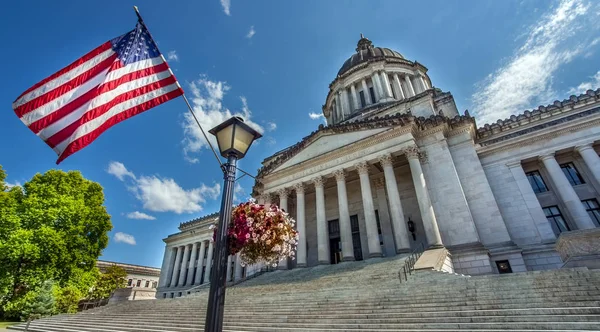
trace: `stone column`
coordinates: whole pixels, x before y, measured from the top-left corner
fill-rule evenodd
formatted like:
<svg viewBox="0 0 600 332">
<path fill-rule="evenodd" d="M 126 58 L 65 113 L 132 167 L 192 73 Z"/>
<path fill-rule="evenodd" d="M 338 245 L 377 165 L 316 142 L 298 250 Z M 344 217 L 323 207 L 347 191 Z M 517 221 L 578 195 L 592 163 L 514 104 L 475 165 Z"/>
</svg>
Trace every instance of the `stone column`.
<svg viewBox="0 0 600 332">
<path fill-rule="evenodd" d="M 428 87 L 427 83 L 425 79 L 422 75 L 419 75 L 419 79 L 424 91 L 428 89 Z"/>
<path fill-rule="evenodd" d="M 378 257 L 382 256 L 378 230 L 372 194 L 369 176 L 369 166 L 366 162 L 357 163 L 357 170 L 359 174 L 362 197 L 363 207 L 365 218 L 366 230 L 368 242 L 369 258 Z"/>
<path fill-rule="evenodd" d="M 192 246 L 191 256 L 188 268 L 188 273 L 186 281 L 186 285 L 193 285 L 194 283 L 194 268 L 196 263 L 197 255 L 197 242 L 194 242 Z"/>
<path fill-rule="evenodd" d="M 181 263 L 181 270 L 179 275 L 179 279 L 178 286 L 183 286 L 185 285 L 185 281 L 187 269 L 187 264 L 189 257 L 190 254 L 189 245 L 184 245 L 184 250 L 183 259 Z"/>
<path fill-rule="evenodd" d="M 359 98 L 357 95 L 357 91 L 356 91 L 354 83 L 350 85 L 351 93 L 352 98 L 353 106 L 352 110 L 356 110 L 361 108 L 361 106 L 359 102 Z"/>
<path fill-rule="evenodd" d="M 442 247 L 443 245 L 436 218 L 430 199 L 422 168 L 419 159 L 419 150 L 415 147 L 407 149 L 404 151 L 408 160 L 420 210 L 423 224 L 428 242 L 429 247 Z"/>
<path fill-rule="evenodd" d="M 179 275 L 181 263 L 181 259 L 183 254 L 183 246 L 178 246 L 177 249 L 176 257 L 174 265 L 173 270 L 170 286 L 170 287 L 174 287 L 177 286 L 177 283 Z"/>
<path fill-rule="evenodd" d="M 362 78 L 361 83 L 363 89 L 363 93 L 365 97 L 366 104 L 369 105 L 373 104 L 373 102 L 370 95 L 367 84 L 365 79 L 363 79 Z"/>
<path fill-rule="evenodd" d="M 575 149 L 583 158 L 586 165 L 594 177 L 597 183 L 600 184 L 600 158 L 597 153 L 594 149 L 592 144 L 586 144 L 575 147 Z"/>
<path fill-rule="evenodd" d="M 305 203 L 304 188 L 302 183 L 297 183 L 294 187 L 296 194 L 297 208 L 296 227 L 299 234 L 297 249 L 297 253 L 296 257 L 297 261 L 296 266 L 299 267 L 306 267 L 307 265 L 306 235 L 305 220 Z"/>
<path fill-rule="evenodd" d="M 393 160 L 391 154 L 387 154 L 380 157 L 379 161 L 384 170 L 385 182 L 388 197 L 391 216 L 394 233 L 394 238 L 396 245 L 396 249 L 397 253 L 410 252 L 410 242 L 398 188 L 396 179 L 392 164 Z"/>
<path fill-rule="evenodd" d="M 537 231 L 542 242 L 555 242 L 556 237 L 544 213 L 537 197 L 531 186 L 523 169 L 520 161 L 517 161 L 506 164 L 512 175 L 524 201 L 533 222 L 534 229 L 531 231 Z"/>
<path fill-rule="evenodd" d="M 210 282 L 210 277 L 212 268 L 213 258 L 214 243 L 213 241 L 209 241 L 209 245 L 208 249 L 206 265 L 205 274 L 205 282 Z"/>
<path fill-rule="evenodd" d="M 394 87 L 396 90 L 396 95 L 398 100 L 402 100 L 405 99 L 404 93 L 403 93 L 400 80 L 397 73 L 394 73 L 393 76 L 393 82 Z"/>
<path fill-rule="evenodd" d="M 235 257 L 235 281 L 241 280 L 243 276 L 242 270 L 242 266 L 241 262 L 240 253 L 238 252 Z"/>
<path fill-rule="evenodd" d="M 328 231 L 325 207 L 324 188 L 323 177 L 317 177 L 313 179 L 313 183 L 315 187 L 316 197 L 316 206 L 317 228 L 318 254 L 318 258 L 319 264 L 330 264 L 329 249 L 329 240 Z"/>
<path fill-rule="evenodd" d="M 380 102 L 378 101 L 383 98 L 383 94 L 381 88 L 381 86 L 378 73 L 377 72 L 373 72 L 371 77 L 375 94 L 375 99 L 374 103 Z"/>
<path fill-rule="evenodd" d="M 340 233 L 342 248 L 342 261 L 351 261 L 355 260 L 351 225 L 349 211 L 345 178 L 345 174 L 343 170 L 338 170 L 334 173 L 337 184 L 337 188 L 339 211 L 339 221 Z"/>
<path fill-rule="evenodd" d="M 340 100 L 340 97 L 338 93 L 336 93 L 335 98 L 335 106 L 336 110 L 335 115 L 336 122 L 340 122 L 343 117 L 342 115 L 343 113 Z"/>
<path fill-rule="evenodd" d="M 286 212 L 288 212 L 288 192 L 285 188 L 278 191 L 278 195 L 280 199 L 280 208 Z M 282 269 L 287 269 L 288 267 L 288 263 L 287 259 L 285 260 L 281 260 L 279 263 L 279 268 Z"/>
<path fill-rule="evenodd" d="M 393 98 L 393 94 L 392 93 L 388 75 L 387 74 L 385 71 L 381 71 L 380 73 L 382 80 L 383 89 L 385 97 L 388 98 Z"/>
<path fill-rule="evenodd" d="M 407 88 L 407 97 L 410 97 L 415 96 L 415 91 L 411 81 L 409 75 L 405 75 L 404 77 L 406 86 Z"/>
<path fill-rule="evenodd" d="M 556 193 L 566 207 L 578 229 L 588 229 L 595 228 L 595 226 L 580 200 L 580 199 L 571 185 L 554 157 L 554 153 L 552 153 L 538 157 L 543 163 L 549 174 L 551 179 L 554 184 Z"/>
<path fill-rule="evenodd" d="M 232 259 L 232 255 L 228 255 L 227 264 L 226 276 L 226 280 L 227 282 L 232 281 L 231 277 Z"/>
<path fill-rule="evenodd" d="M 166 244 L 162 263 L 160 276 L 159 281 L 159 287 L 163 287 L 167 285 L 168 285 L 169 272 L 171 263 L 171 259 L 173 250 L 167 245 Z"/>
<path fill-rule="evenodd" d="M 202 275 L 204 263 L 204 258 L 206 247 L 206 241 L 201 241 L 199 254 L 196 274 L 194 282 L 195 285 L 201 284 L 202 280 Z M 206 282 L 206 276 L 204 282 Z"/>
<path fill-rule="evenodd" d="M 344 91 L 347 101 L 347 106 L 345 118 L 348 118 L 352 113 L 355 108 L 354 109 L 352 94 L 350 89 L 346 88 L 345 87 Z"/>
</svg>

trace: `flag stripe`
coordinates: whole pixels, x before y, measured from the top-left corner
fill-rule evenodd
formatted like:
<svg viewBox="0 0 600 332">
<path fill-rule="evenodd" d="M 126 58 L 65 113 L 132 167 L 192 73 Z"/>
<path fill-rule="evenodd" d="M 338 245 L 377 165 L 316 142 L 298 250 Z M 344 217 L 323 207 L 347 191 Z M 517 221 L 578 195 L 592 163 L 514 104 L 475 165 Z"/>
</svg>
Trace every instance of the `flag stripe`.
<svg viewBox="0 0 600 332">
<path fill-rule="evenodd" d="M 29 89 L 18 98 L 13 105 L 13 109 L 61 85 L 93 67 L 100 62 L 114 54 L 114 52 L 111 48 L 111 43 L 107 42 L 95 50 L 85 55 L 85 56 L 66 67 L 57 73 L 47 78 L 33 87 Z"/>
<path fill-rule="evenodd" d="M 80 74 L 64 84 L 57 87 L 16 108 L 15 111 L 17 115 L 21 117 L 30 113 L 35 113 L 39 116 L 45 116 L 60 107 L 88 91 L 102 82 L 111 66 L 115 61 L 117 54 L 113 55 L 105 59 L 89 70 Z"/>
<path fill-rule="evenodd" d="M 178 84 L 174 84 L 168 87 L 173 90 L 120 112 L 107 119 L 98 126 L 91 130 L 86 134 L 77 138 L 68 144 L 64 150 L 60 154 L 57 163 L 59 163 L 67 157 L 83 148 L 89 144 L 110 127 L 120 122 L 170 100 L 182 95 L 183 91 L 179 88 Z"/>
<path fill-rule="evenodd" d="M 107 82 L 120 78 L 120 77 L 129 73 L 133 71 L 145 69 L 150 68 L 163 63 L 166 63 L 162 57 L 155 57 L 136 62 L 110 71 L 107 76 L 106 81 Z"/>
<path fill-rule="evenodd" d="M 77 117 L 77 121 L 65 126 L 55 134 L 48 137 L 47 142 L 50 147 L 54 147 L 70 137 L 80 126 L 101 116 L 115 106 L 144 94 L 174 83 L 176 79 L 168 74 L 168 71 L 164 71 L 161 76 L 155 75 L 139 79 L 134 81 L 129 84 L 120 86 L 106 95 L 103 99 L 107 102 L 96 107 L 90 105 L 92 108 Z M 161 80 L 158 78 L 164 78 Z M 58 125 L 56 128 L 60 128 Z"/>
<path fill-rule="evenodd" d="M 97 107 L 113 98 L 120 93 L 142 86 L 145 84 L 159 80 L 168 76 L 168 67 L 165 62 L 157 66 L 148 68 L 129 73 L 119 72 L 123 75 L 117 79 L 103 84 L 85 94 L 51 114 L 33 123 L 29 126 L 32 131 L 44 139 L 49 137 L 56 133 L 60 128 L 72 123 L 90 109 Z M 138 82 L 134 81 L 159 73 L 159 76 Z"/>
</svg>

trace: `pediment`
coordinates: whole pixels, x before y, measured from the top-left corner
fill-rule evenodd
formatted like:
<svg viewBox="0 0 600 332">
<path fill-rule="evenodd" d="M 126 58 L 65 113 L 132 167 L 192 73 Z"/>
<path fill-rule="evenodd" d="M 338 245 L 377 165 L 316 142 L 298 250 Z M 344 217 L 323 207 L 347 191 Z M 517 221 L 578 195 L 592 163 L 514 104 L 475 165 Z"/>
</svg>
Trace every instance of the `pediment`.
<svg viewBox="0 0 600 332">
<path fill-rule="evenodd" d="M 281 170 L 301 163 L 306 161 L 339 149 L 390 129 L 392 127 L 382 127 L 380 128 L 370 129 L 341 133 L 327 133 L 321 134 L 303 149 L 294 156 L 275 169 L 275 171 Z"/>
</svg>

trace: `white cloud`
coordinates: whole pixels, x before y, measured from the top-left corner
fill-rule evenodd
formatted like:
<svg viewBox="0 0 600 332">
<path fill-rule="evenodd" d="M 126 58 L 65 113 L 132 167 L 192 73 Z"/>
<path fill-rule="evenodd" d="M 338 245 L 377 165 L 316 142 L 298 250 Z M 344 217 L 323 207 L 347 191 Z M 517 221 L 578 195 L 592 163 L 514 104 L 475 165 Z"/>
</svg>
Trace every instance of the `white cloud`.
<svg viewBox="0 0 600 332">
<path fill-rule="evenodd" d="M 276 130 L 277 126 L 277 124 L 273 122 L 267 122 L 267 129 L 268 131 L 272 131 Z"/>
<path fill-rule="evenodd" d="M 135 179 L 135 175 L 133 173 L 126 169 L 126 168 L 123 163 L 112 161 L 109 164 L 107 171 L 108 173 L 113 175 L 117 177 L 119 180 L 123 181 L 125 178 L 127 176 L 132 178 Z"/>
<path fill-rule="evenodd" d="M 230 12 L 231 0 L 220 0 L 220 2 L 223 8 L 225 14 L 229 16 L 231 15 Z"/>
<path fill-rule="evenodd" d="M 572 87 L 568 90 L 568 94 L 571 95 L 577 95 L 585 93 L 588 90 L 595 90 L 599 88 L 600 88 L 600 71 L 599 71 L 593 76 L 592 76 L 590 81 L 584 82 L 583 82 L 576 87 Z"/>
<path fill-rule="evenodd" d="M 262 127 L 251 120 L 252 115 L 245 97 L 240 97 L 242 104 L 242 110 L 239 112 L 232 112 L 223 106 L 222 102 L 225 95 L 230 89 L 226 82 L 218 81 L 211 81 L 204 75 L 197 81 L 190 83 L 191 101 L 195 115 L 205 131 L 209 130 L 233 116 L 239 116 L 243 118 L 246 123 L 262 134 L 266 130 Z M 184 137 L 183 142 L 185 159 L 193 163 L 198 162 L 198 158 L 193 157 L 192 154 L 199 152 L 203 148 L 208 148 L 208 144 L 205 139 L 193 116 L 189 112 L 184 114 L 184 120 L 182 124 L 184 131 Z M 216 148 L 216 141 L 213 135 L 207 134 L 212 144 Z"/>
<path fill-rule="evenodd" d="M 241 202 L 246 194 L 245 191 L 242 186 L 238 183 L 235 184 L 234 191 L 233 200 L 235 204 L 237 204 Z"/>
<path fill-rule="evenodd" d="M 127 214 L 127 218 L 131 219 L 146 220 L 153 220 L 157 219 L 153 216 L 137 211 L 135 211 Z"/>
<path fill-rule="evenodd" d="M 171 61 L 175 61 L 175 62 L 179 61 L 179 58 L 177 53 L 176 50 L 172 50 L 167 53 L 167 60 Z"/>
<path fill-rule="evenodd" d="M 550 102 L 557 97 L 552 85 L 554 75 L 561 66 L 572 61 L 575 56 L 583 55 L 591 40 L 592 30 L 597 30 L 600 26 L 595 18 L 591 17 L 590 4 L 580 0 L 563 0 L 551 11 L 536 21 L 537 23 L 528 28 L 524 35 L 526 39 L 523 45 L 516 49 L 514 55 L 502 66 L 477 85 L 477 91 L 472 95 L 473 108 L 480 125 L 508 117 L 527 108 Z"/>
<path fill-rule="evenodd" d="M 324 118 L 324 115 L 321 113 L 310 112 L 308 115 L 309 115 L 309 116 L 312 120 L 316 120 L 322 118 Z"/>
<path fill-rule="evenodd" d="M 18 186 L 22 186 L 22 184 L 18 181 L 16 181 L 12 183 L 6 182 L 5 183 L 5 187 L 6 185 L 7 189 L 11 189 L 13 187 Z"/>
<path fill-rule="evenodd" d="M 202 203 L 205 203 L 207 197 L 216 199 L 220 191 L 220 184 L 216 183 L 213 187 L 209 187 L 203 184 L 198 188 L 186 190 L 180 186 L 171 178 L 160 178 L 156 176 L 142 176 L 137 181 L 136 186 L 131 190 L 135 192 L 137 198 L 143 203 L 143 207 L 148 210 L 158 212 L 173 212 L 178 214 L 187 213 L 198 212 L 202 210 Z"/>
<path fill-rule="evenodd" d="M 128 185 L 128 189 L 135 194 L 136 198 L 142 203 L 144 208 L 150 211 L 159 212 L 173 212 L 178 214 L 185 213 L 198 212 L 202 210 L 202 205 L 208 198 L 216 200 L 222 187 L 217 183 L 211 187 L 204 184 L 197 188 L 187 189 L 182 188 L 174 179 L 160 177 L 155 175 L 151 176 L 135 176 L 132 172 L 128 171 L 122 163 L 116 162 L 111 162 L 111 165 L 119 165 L 112 168 L 120 170 L 117 172 L 110 172 L 111 167 L 109 165 L 109 172 L 122 180 L 125 178 L 125 174 L 131 178 L 131 180 Z M 133 215 L 138 212 L 127 216 Z"/>
<path fill-rule="evenodd" d="M 255 28 L 254 30 L 254 26 L 251 26 L 249 31 L 246 36 L 249 40 L 250 39 L 256 34 Z"/>
<path fill-rule="evenodd" d="M 118 243 L 125 243 L 131 245 L 136 245 L 136 241 L 134 237 L 134 236 L 122 232 L 118 232 L 114 234 L 114 241 Z"/>
<path fill-rule="evenodd" d="M 265 136 L 265 141 L 267 145 L 272 146 L 276 144 L 276 142 L 275 138 L 274 138 L 270 136 L 266 137 Z"/>
</svg>

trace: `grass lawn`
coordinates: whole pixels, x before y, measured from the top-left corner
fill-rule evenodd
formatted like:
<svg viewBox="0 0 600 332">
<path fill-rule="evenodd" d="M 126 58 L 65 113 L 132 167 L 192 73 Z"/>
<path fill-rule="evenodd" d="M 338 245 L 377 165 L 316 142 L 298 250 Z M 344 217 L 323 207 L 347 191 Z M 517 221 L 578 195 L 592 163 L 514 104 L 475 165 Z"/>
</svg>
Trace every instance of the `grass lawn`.
<svg viewBox="0 0 600 332">
<path fill-rule="evenodd" d="M 0 330 L 4 330 L 4 328 L 11 325 L 17 324 L 20 322 L 10 322 L 0 321 Z"/>
</svg>

